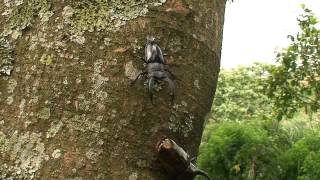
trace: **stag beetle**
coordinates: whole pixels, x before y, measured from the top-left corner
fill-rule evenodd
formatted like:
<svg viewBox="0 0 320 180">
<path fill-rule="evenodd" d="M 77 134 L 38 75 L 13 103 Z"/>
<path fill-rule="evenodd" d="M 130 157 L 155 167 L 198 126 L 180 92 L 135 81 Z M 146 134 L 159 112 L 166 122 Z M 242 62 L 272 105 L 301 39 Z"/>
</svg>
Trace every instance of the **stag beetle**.
<svg viewBox="0 0 320 180">
<path fill-rule="evenodd" d="M 148 88 L 151 102 L 153 105 L 153 88 L 155 81 L 164 81 L 168 82 L 169 86 L 170 93 L 171 99 L 171 104 L 172 106 L 174 101 L 175 95 L 175 85 L 173 81 L 169 76 L 169 74 L 174 78 L 176 77 L 164 66 L 168 64 L 167 63 L 167 62 L 164 58 L 164 56 L 161 49 L 157 43 L 156 42 L 154 37 L 148 35 L 147 40 L 145 47 L 145 55 L 144 59 L 143 59 L 146 64 L 146 70 L 138 75 L 135 79 L 131 84 L 132 85 L 134 84 L 139 77 L 143 75 L 147 75 L 148 79 Z"/>
<path fill-rule="evenodd" d="M 162 166 L 166 171 L 170 178 L 170 179 L 181 180 L 192 180 L 197 176 L 203 176 L 207 178 L 208 180 L 212 180 L 212 178 L 205 172 L 197 168 L 191 161 L 192 161 L 189 157 L 185 150 L 181 147 L 175 142 L 167 137 L 164 137 L 163 139 L 158 142 L 156 147 L 158 159 Z"/>
</svg>

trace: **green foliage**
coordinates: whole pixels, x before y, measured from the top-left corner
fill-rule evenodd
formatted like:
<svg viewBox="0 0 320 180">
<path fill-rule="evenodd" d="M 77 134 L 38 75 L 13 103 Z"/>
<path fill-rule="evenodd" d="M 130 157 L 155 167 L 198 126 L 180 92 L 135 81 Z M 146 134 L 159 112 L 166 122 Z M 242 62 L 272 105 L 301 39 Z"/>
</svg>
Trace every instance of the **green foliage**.
<svg viewBox="0 0 320 180">
<path fill-rule="evenodd" d="M 277 119 L 280 120 L 284 117 L 292 118 L 294 114 L 302 108 L 305 108 L 306 112 L 316 112 L 320 106 L 320 30 L 315 27 L 318 22 L 312 11 L 303 6 L 304 13 L 298 19 L 299 24 L 301 31 L 295 36 L 289 35 L 291 42 L 288 48 L 285 49 L 277 55 L 277 60 L 280 65 L 270 71 L 271 75 L 269 79 L 269 91 L 268 96 L 273 99 L 273 103 L 275 108 Z"/>
<path fill-rule="evenodd" d="M 312 129 L 304 129 L 305 125 L 297 129 L 291 127 L 299 127 L 300 122 L 280 123 L 276 121 L 247 122 L 225 122 L 214 125 L 210 124 L 209 128 L 206 129 L 204 141 L 200 148 L 200 153 L 198 159 L 198 164 L 200 168 L 206 170 L 210 175 L 216 179 L 226 180 L 231 179 L 274 179 L 289 180 L 296 179 L 307 180 L 320 179 L 320 138 L 319 127 Z"/>
<path fill-rule="evenodd" d="M 279 164 L 277 160 L 278 154 L 279 154 L 277 148 L 272 141 L 272 138 L 269 138 L 268 133 L 263 126 L 251 123 L 246 123 L 226 122 L 220 124 L 214 128 L 210 129 L 215 133 L 211 133 L 207 143 L 202 145 L 200 151 L 200 155 L 198 159 L 198 164 L 211 175 L 215 179 L 219 179 L 223 180 L 230 179 L 277 179 L 277 177 L 280 173 Z"/>
<path fill-rule="evenodd" d="M 320 166 L 320 134 L 318 133 L 310 132 L 307 136 L 302 139 L 298 141 L 283 155 L 282 159 L 284 171 L 282 179 L 288 180 L 292 179 L 307 180 L 320 179 L 320 170 L 319 172 Z"/>
<path fill-rule="evenodd" d="M 269 99 L 265 94 L 264 89 L 267 76 L 268 75 L 267 70 L 273 67 L 270 65 L 256 64 L 250 67 L 239 67 L 235 69 L 229 71 L 227 70 L 223 70 L 220 72 L 217 90 L 215 96 L 212 108 L 212 119 L 217 122 L 224 121 L 237 121 L 257 119 L 267 119 L 270 117 L 272 110 Z"/>
<path fill-rule="evenodd" d="M 320 166 L 320 150 L 316 151 L 318 152 L 313 152 L 313 151 L 308 154 L 308 156 L 306 156 L 304 163 L 302 167 L 302 175 L 298 177 L 299 180 L 303 180 L 318 179 L 320 178 L 320 170 L 319 172 Z"/>
</svg>

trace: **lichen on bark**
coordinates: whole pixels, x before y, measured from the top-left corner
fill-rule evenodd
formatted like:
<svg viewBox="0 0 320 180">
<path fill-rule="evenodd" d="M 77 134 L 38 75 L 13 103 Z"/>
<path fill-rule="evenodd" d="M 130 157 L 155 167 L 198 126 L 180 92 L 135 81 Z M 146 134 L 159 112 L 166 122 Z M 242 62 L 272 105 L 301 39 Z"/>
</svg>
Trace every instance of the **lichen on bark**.
<svg viewBox="0 0 320 180">
<path fill-rule="evenodd" d="M 51 5 L 50 1 L 46 0 L 4 0 L 4 4 L 5 8 L 4 13 L 3 11 L 2 16 L 4 16 L 6 20 L 3 28 L 4 28 L 2 33 L 0 34 L 3 36 L 7 36 L 11 35 L 13 37 L 12 38 L 16 39 L 21 36 L 23 30 L 32 24 L 35 20 L 34 16 L 39 16 L 41 21 L 48 21 L 50 16 L 54 13 L 48 10 L 50 9 Z"/>
<path fill-rule="evenodd" d="M 181 104 L 175 104 L 172 109 L 171 112 L 169 119 L 169 124 L 168 128 L 174 133 L 176 133 L 180 134 L 185 137 L 188 137 L 190 132 L 193 130 L 193 122 L 195 119 L 194 115 L 190 112 L 188 110 L 188 105 L 186 102 L 182 101 Z"/>
<path fill-rule="evenodd" d="M 17 130 L 10 135 L 6 135 L 0 131 L 0 155 L 1 159 L 10 159 L 10 161 L 4 161 L 0 166 L 0 179 L 33 179 L 35 175 L 36 171 L 38 171 L 42 165 L 43 161 L 48 160 L 48 156 L 45 153 L 45 149 L 44 144 L 41 139 L 41 133 L 37 133 L 31 132 L 19 133 Z"/>
<path fill-rule="evenodd" d="M 167 1 L 165 0 L 129 0 L 131 1 L 115 0 L 108 1 L 102 0 L 95 0 L 91 1 L 87 0 L 83 0 L 85 1 L 74 2 L 71 6 L 73 10 L 69 8 L 69 12 L 72 12 L 71 23 L 72 28 L 72 32 L 77 33 L 82 33 L 87 31 L 91 32 L 104 30 L 109 31 L 116 31 L 128 21 L 147 14 L 149 6 L 157 6 L 161 5 Z"/>
<path fill-rule="evenodd" d="M 130 0 L 132 1 L 114 0 L 109 1 L 101 0 L 85 0 L 81 1 L 76 1 L 71 3 L 63 8 L 62 17 L 64 20 L 64 24 L 68 25 L 69 29 L 70 35 L 71 40 L 79 44 L 84 44 L 86 41 L 84 34 L 86 32 L 98 32 L 102 31 L 109 32 L 116 32 L 129 21 L 145 15 L 149 12 L 149 8 L 159 6 L 165 3 L 167 0 Z"/>
<path fill-rule="evenodd" d="M 14 51 L 12 43 L 5 38 L 4 37 L 0 37 L 0 75 L 11 75 L 12 69 L 13 71 L 14 55 Z"/>
</svg>

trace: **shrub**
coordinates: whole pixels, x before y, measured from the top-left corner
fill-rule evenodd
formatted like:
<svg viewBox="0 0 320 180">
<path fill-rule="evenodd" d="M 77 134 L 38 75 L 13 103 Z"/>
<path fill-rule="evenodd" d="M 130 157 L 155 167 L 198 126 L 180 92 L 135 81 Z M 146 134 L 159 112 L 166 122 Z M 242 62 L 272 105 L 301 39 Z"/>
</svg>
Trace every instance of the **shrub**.
<svg viewBox="0 0 320 180">
<path fill-rule="evenodd" d="M 295 179 L 308 180 L 313 180 L 320 179 L 320 133 L 315 133 L 312 131 L 302 139 L 298 141 L 283 155 L 282 160 L 282 166 L 284 169 L 284 174 L 282 179 L 287 180 Z"/>
<path fill-rule="evenodd" d="M 198 160 L 198 163 L 201 168 L 205 170 L 215 179 L 227 180 L 230 179 L 234 180 L 241 179 L 277 179 L 280 174 L 280 167 L 278 162 L 279 152 L 269 136 L 267 131 L 259 124 L 245 123 L 226 122 L 220 124 L 214 128 L 212 128 L 212 132 L 209 137 L 207 143 L 201 146 L 200 153 Z"/>
</svg>

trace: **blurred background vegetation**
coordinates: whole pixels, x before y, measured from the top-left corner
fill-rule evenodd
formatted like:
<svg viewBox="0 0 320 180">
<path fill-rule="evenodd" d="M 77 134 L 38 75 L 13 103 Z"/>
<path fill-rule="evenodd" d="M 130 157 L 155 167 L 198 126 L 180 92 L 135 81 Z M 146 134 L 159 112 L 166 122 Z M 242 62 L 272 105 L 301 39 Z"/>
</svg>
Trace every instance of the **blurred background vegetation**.
<svg viewBox="0 0 320 180">
<path fill-rule="evenodd" d="M 259 64 L 257 63 L 249 67 L 240 67 L 229 70 L 221 69 L 217 90 L 213 104 L 211 115 L 208 119 L 203 136 L 197 163 L 201 169 L 205 170 L 216 180 L 238 180 L 245 179 L 252 180 L 256 179 L 271 180 L 281 179 L 286 180 L 320 180 L 320 115 L 319 111 L 320 105 L 320 31 L 318 21 L 311 10 L 302 5 L 304 12 L 297 18 L 300 30 L 297 34 L 288 36 L 291 42 L 289 46 L 277 53 L 277 65 Z"/>
</svg>

